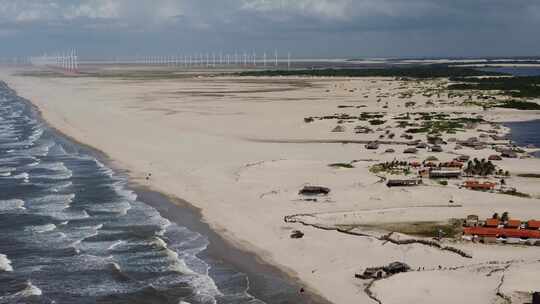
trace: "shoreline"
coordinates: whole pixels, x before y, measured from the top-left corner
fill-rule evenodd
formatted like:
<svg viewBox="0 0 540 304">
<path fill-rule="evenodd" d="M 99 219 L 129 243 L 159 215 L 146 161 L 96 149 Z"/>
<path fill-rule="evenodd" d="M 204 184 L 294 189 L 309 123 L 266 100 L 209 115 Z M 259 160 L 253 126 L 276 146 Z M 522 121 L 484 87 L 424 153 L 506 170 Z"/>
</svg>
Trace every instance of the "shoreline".
<svg viewBox="0 0 540 304">
<path fill-rule="evenodd" d="M 131 179 L 128 169 L 121 168 L 116 161 L 106 153 L 63 132 L 46 120 L 42 111 L 36 103 L 19 95 L 17 90 L 10 86 L 8 82 L 1 80 L 6 83 L 8 87 L 32 107 L 38 120 L 57 138 L 89 154 L 113 170 L 116 175 L 123 175 L 127 180 L 127 187 L 136 193 L 138 200 L 156 209 L 162 217 L 190 230 L 204 235 L 209 241 L 208 247 L 201 253 L 202 259 L 208 262 L 205 258 L 209 258 L 218 263 L 224 263 L 245 274 L 249 280 L 247 293 L 266 303 L 294 304 L 298 303 L 321 304 L 331 303 L 310 289 L 297 277 L 275 265 L 266 262 L 254 252 L 242 247 L 238 243 L 228 239 L 217 231 L 213 230 L 203 217 L 201 213 L 201 209 L 180 198 L 160 192 L 147 186 L 139 184 Z M 276 286 L 283 293 L 272 293 L 267 290 L 268 286 Z M 306 291 L 302 294 L 298 291 L 302 288 Z M 279 298 L 279 302 L 274 302 L 276 296 Z"/>
<path fill-rule="evenodd" d="M 520 173 L 538 174 L 538 159 L 502 159 L 497 165 L 516 174 L 507 184 L 533 196 L 529 199 L 459 189 L 459 180 L 448 182 L 447 188 L 432 182 L 426 187 L 389 190 L 369 170 L 371 164 L 360 160 L 390 161 L 397 157 L 423 160 L 433 153 L 426 148 L 413 156 L 399 154 L 400 147 L 394 143 L 383 146 L 395 152 L 374 151 L 357 145 L 341 144 L 345 141 L 386 139 L 385 129 L 398 135 L 406 130 L 395 123 L 398 114 L 408 110 L 402 94 L 412 94 L 416 103 L 429 102 L 424 93 L 436 89 L 440 81 L 423 82 L 417 86 L 386 79 L 336 79 L 312 80 L 313 86 L 283 93 L 282 89 L 292 85 L 285 81 L 276 86 L 267 80 L 244 82 L 234 78 L 199 78 L 182 81 L 121 80 L 111 81 L 99 78 L 27 78 L 5 75 L 23 96 L 42 109 L 44 117 L 76 142 L 75 137 L 102 151 L 108 165 L 129 178 L 129 188 L 173 221 L 190 221 L 196 224 L 192 229 L 205 234 L 209 230 L 217 235 L 217 244 L 199 255 L 225 262 L 249 274 L 253 295 L 264 299 L 266 281 L 258 281 L 257 275 L 264 277 L 268 268 L 278 282 L 285 276 L 296 290 L 303 283 L 333 303 L 370 302 L 355 274 L 368 267 L 402 261 L 413 268 L 460 267 L 474 273 L 473 265 L 495 260 L 506 261 L 517 256 L 525 259 L 536 253 L 533 248 L 516 249 L 502 246 L 498 250 L 459 241 L 455 246 L 473 256 L 474 260 L 466 260 L 417 245 L 403 246 L 386 245 L 373 240 L 283 222 L 284 217 L 293 214 L 313 214 L 315 223 L 342 226 L 371 223 L 383 228 L 394 223 L 442 222 L 470 214 L 487 217 L 496 212 L 508 211 L 516 219 L 539 218 L 540 214 L 536 205 L 540 196 L 534 180 L 518 177 Z M 355 135 L 354 124 L 367 124 L 368 117 L 360 121 L 342 121 L 346 128 L 340 133 L 331 132 L 337 123 L 331 119 L 306 125 L 304 117 L 320 117 L 341 111 L 354 118 L 360 112 L 379 112 L 387 107 L 377 101 L 381 95 L 392 108 L 382 111 L 383 125 L 368 135 Z M 540 113 L 505 109 L 487 112 L 460 105 L 461 99 L 447 102 L 443 93 L 441 111 L 450 119 L 482 114 L 489 121 L 500 122 L 535 119 Z M 297 191 L 306 183 L 332 188 L 332 196 L 316 203 L 301 200 Z M 412 297 L 414 288 L 399 288 L 400 281 L 376 283 L 378 297 L 389 304 L 397 293 Z M 489 157 L 492 149 L 453 148 L 453 140 L 437 157 L 442 161 L 453 159 L 458 152 L 479 159 Z M 485 123 L 468 128 L 456 135 L 456 141 L 496 131 L 501 136 L 510 130 Z M 442 272 L 423 272 L 415 275 L 417 283 L 459 283 L 458 277 Z M 492 281 L 479 276 L 471 291 L 480 299 L 487 299 Z M 256 141 L 260 138 L 313 141 L 325 137 L 337 144 L 300 143 L 288 144 Z M 217 282 L 224 282 L 220 273 L 225 269 L 218 264 L 212 272 Z M 336 169 L 328 164 L 355 162 L 351 169 Z M 445 303 L 443 291 L 424 298 Z M 338 110 L 347 103 L 364 106 L 360 109 Z M 460 203 L 460 208 L 442 209 L 450 200 Z M 305 235 L 300 239 L 290 239 L 295 228 Z M 225 86 L 232 92 L 211 98 L 212 92 L 222 92 Z M 452 300 L 463 299 L 457 292 Z M 237 254 L 238 248 L 247 255 Z M 412 110 L 425 108 L 417 105 Z"/>
</svg>

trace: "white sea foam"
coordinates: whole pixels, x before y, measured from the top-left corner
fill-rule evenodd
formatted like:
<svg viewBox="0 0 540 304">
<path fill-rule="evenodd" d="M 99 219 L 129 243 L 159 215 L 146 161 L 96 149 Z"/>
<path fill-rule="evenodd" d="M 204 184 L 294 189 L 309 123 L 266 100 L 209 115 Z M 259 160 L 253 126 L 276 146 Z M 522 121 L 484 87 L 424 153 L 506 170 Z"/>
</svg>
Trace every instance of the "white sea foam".
<svg viewBox="0 0 540 304">
<path fill-rule="evenodd" d="M 27 283 L 27 287 L 23 290 L 16 294 L 24 297 L 37 296 L 41 296 L 42 294 L 42 293 L 41 289 L 40 289 L 34 285 L 33 285 L 31 281 L 28 281 Z"/>
<path fill-rule="evenodd" d="M 117 247 L 126 243 L 125 241 L 121 240 L 115 242 L 106 249 L 108 250 L 112 250 Z"/>
<path fill-rule="evenodd" d="M 0 200 L 0 211 L 6 211 L 21 210 L 25 210 L 25 202 L 22 200 L 17 199 L 13 199 L 11 200 Z"/>
<path fill-rule="evenodd" d="M 133 191 L 125 188 L 125 182 L 121 181 L 120 181 L 113 183 L 113 188 L 118 195 L 123 197 L 127 199 L 128 200 L 133 202 L 137 200 L 137 194 Z"/>
<path fill-rule="evenodd" d="M 26 172 L 25 172 L 18 174 L 10 177 L 13 179 L 23 179 L 27 181 L 29 178 L 29 174 Z"/>
<path fill-rule="evenodd" d="M 43 225 L 33 226 L 25 228 L 26 231 L 30 231 L 36 233 L 43 233 L 52 231 L 56 229 L 58 227 L 54 224 L 45 224 L 47 225 Z"/>
<path fill-rule="evenodd" d="M 11 267 L 11 262 L 6 255 L 2 254 L 0 254 L 0 272 L 12 272 L 13 270 L 12 265 Z"/>
</svg>

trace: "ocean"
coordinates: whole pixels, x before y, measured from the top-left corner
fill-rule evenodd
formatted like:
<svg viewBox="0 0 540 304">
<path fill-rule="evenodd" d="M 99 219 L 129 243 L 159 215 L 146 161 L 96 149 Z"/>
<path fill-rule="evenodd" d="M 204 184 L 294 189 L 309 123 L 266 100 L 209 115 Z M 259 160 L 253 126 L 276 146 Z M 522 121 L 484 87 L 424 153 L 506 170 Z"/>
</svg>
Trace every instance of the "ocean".
<svg viewBox="0 0 540 304">
<path fill-rule="evenodd" d="M 484 67 L 482 68 L 478 68 L 478 70 L 490 72 L 496 72 L 509 74 L 515 76 L 540 76 L 540 68 L 536 67 Z"/>
<path fill-rule="evenodd" d="M 532 145 L 536 147 L 536 148 L 540 148 L 540 120 L 531 120 L 533 121 L 514 122 L 510 122 L 503 124 L 510 128 L 510 137 L 514 143 L 515 143 L 519 146 L 525 146 Z M 535 156 L 540 158 L 540 151 L 534 153 Z"/>
<path fill-rule="evenodd" d="M 210 255 L 207 249 L 211 243 L 207 236 L 166 219 L 153 207 L 140 200 L 135 192 L 128 187 L 126 177 L 113 171 L 88 149 L 71 142 L 45 125 L 32 105 L 20 97 L 4 83 L 0 81 L 0 304 L 25 303 L 173 303 L 177 304 L 218 303 L 290 303 L 283 300 L 296 286 L 283 285 L 277 291 L 270 285 L 265 287 L 265 302 L 252 295 L 248 275 Z M 276 295 L 282 296 L 279 301 L 267 301 Z"/>
</svg>

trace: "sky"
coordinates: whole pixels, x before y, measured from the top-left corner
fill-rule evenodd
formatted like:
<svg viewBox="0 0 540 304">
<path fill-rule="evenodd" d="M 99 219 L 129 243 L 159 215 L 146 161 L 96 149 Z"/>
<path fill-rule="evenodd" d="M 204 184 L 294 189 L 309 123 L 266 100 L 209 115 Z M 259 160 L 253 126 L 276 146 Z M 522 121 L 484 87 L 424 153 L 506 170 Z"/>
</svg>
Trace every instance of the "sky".
<svg viewBox="0 0 540 304">
<path fill-rule="evenodd" d="M 26 56 L 75 48 L 81 56 L 94 58 L 115 56 L 197 54 L 203 52 L 264 52 L 273 53 L 275 48 L 282 54 L 290 52 L 296 57 L 311 58 L 437 57 L 536 56 L 540 56 L 540 0 L 0 0 L 0 56 Z"/>
</svg>

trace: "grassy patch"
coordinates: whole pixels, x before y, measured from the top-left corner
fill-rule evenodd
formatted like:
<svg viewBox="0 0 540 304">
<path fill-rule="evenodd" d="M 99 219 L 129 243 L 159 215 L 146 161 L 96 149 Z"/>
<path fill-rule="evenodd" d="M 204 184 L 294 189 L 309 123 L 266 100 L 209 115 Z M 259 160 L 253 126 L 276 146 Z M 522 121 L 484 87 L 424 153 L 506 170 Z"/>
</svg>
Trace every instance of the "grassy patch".
<svg viewBox="0 0 540 304">
<path fill-rule="evenodd" d="M 426 237 L 439 237 L 439 230 L 441 230 L 443 234 L 443 237 L 454 237 L 462 232 L 462 221 L 455 219 L 446 222 L 437 222 L 433 221 L 415 222 L 389 223 L 371 226 L 371 227 L 383 229 L 383 230 L 401 233 L 413 236 Z"/>
<path fill-rule="evenodd" d="M 525 173 L 523 174 L 517 174 L 518 177 L 531 178 L 540 178 L 540 174 L 530 173 Z"/>
<path fill-rule="evenodd" d="M 416 67 L 364 69 L 309 69 L 287 70 L 248 71 L 244 72 L 236 73 L 236 75 L 243 76 L 309 76 L 332 77 L 397 77 L 420 78 L 461 77 L 475 76 L 492 75 L 501 75 L 501 73 L 487 72 L 481 71 L 474 69 L 466 68 L 450 67 L 442 65 L 429 65 L 431 66 Z"/>
<path fill-rule="evenodd" d="M 540 104 L 533 102 L 514 100 L 508 100 L 510 101 L 505 101 L 501 103 L 495 105 L 496 107 L 523 110 L 540 110 Z"/>
<path fill-rule="evenodd" d="M 381 125 L 387 122 L 385 120 L 375 119 L 374 120 L 370 120 L 369 123 L 372 125 Z"/>
<path fill-rule="evenodd" d="M 528 76 L 526 77 L 498 77 L 476 78 L 456 77 L 452 77 L 450 81 L 459 82 L 461 83 L 452 84 L 448 86 L 448 89 L 453 90 L 461 90 L 500 91 L 505 95 L 517 98 L 533 98 L 540 97 L 540 76 Z"/>
</svg>

